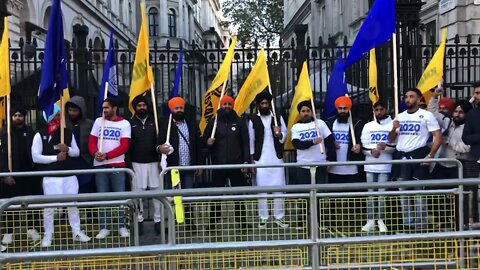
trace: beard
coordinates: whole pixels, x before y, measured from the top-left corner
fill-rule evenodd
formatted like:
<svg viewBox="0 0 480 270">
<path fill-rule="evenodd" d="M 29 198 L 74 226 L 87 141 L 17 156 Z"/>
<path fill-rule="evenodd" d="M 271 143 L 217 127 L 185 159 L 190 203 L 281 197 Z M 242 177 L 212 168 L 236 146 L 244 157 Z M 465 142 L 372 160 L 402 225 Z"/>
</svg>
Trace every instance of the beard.
<svg viewBox="0 0 480 270">
<path fill-rule="evenodd" d="M 309 123 L 313 121 L 313 117 L 307 116 L 302 118 L 301 118 L 299 122 L 304 123 Z"/>
<path fill-rule="evenodd" d="M 177 112 L 172 115 L 172 116 L 174 120 L 179 121 L 183 121 L 185 118 L 185 113 L 183 112 Z"/>
<path fill-rule="evenodd" d="M 384 115 L 376 116 L 377 121 L 380 121 L 385 119 L 389 116 L 386 114 Z"/>
<path fill-rule="evenodd" d="M 454 123 L 454 124 L 458 126 L 463 124 L 465 123 L 465 119 L 461 119 L 457 117 L 453 117 L 452 119 Z"/>
<path fill-rule="evenodd" d="M 349 114 L 347 113 L 338 113 L 337 116 L 337 120 L 342 123 L 344 123 L 348 122 L 348 120 Z"/>
<path fill-rule="evenodd" d="M 268 108 L 259 108 L 259 111 L 261 115 L 270 115 L 270 109 Z"/>
<path fill-rule="evenodd" d="M 140 118 L 145 118 L 147 115 L 147 111 L 145 110 L 140 110 L 135 114 Z"/>
</svg>

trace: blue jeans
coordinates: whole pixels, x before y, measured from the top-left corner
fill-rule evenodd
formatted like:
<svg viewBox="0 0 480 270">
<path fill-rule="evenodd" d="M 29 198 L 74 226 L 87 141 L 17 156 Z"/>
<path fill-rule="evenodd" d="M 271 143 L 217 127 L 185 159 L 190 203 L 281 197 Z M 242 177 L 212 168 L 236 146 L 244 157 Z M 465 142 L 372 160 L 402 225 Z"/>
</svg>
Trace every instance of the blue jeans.
<svg viewBox="0 0 480 270">
<path fill-rule="evenodd" d="M 100 173 L 96 174 L 95 181 L 96 179 L 96 184 L 97 192 L 101 193 L 104 192 L 121 192 L 125 191 L 125 182 L 126 178 L 125 173 L 121 172 L 116 172 L 114 173 Z M 107 224 L 111 223 L 109 215 L 106 211 L 100 211 L 100 229 L 107 229 Z M 117 228 L 124 227 L 124 212 L 122 206 L 120 206 L 120 210 L 118 211 L 118 215 Z M 97 167 L 98 168 L 106 168 L 102 166 Z"/>
<path fill-rule="evenodd" d="M 402 196 L 400 197 L 402 209 L 403 219 L 403 225 L 409 227 L 415 227 L 420 228 L 426 226 L 426 219 L 427 215 L 426 202 L 425 196 L 421 195 L 415 195 L 414 201 L 410 198 L 406 196 Z M 408 181 L 408 179 L 398 178 L 397 181 Z M 416 188 L 416 190 L 422 190 L 422 188 Z M 406 190 L 401 188 L 400 190 Z"/>
<path fill-rule="evenodd" d="M 385 203 L 385 196 L 378 196 L 376 200 L 375 197 L 369 197 L 368 204 L 368 219 L 383 219 L 384 215 Z M 378 173 L 366 172 L 366 177 L 367 183 L 384 183 L 388 181 L 389 175 L 388 173 Z M 386 191 L 383 187 L 377 190 L 381 192 Z M 374 189 L 369 189 L 369 193 L 375 191 Z M 377 205 L 378 202 L 378 207 Z"/>
</svg>

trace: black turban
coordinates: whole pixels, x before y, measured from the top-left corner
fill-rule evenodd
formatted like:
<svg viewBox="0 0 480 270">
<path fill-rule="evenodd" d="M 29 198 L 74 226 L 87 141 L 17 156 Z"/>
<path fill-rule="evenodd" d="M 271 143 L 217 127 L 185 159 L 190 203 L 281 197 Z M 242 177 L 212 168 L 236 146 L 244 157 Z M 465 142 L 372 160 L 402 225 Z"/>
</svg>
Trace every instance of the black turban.
<svg viewBox="0 0 480 270">
<path fill-rule="evenodd" d="M 262 102 L 264 100 L 268 100 L 266 101 L 271 102 L 272 100 L 272 95 L 268 92 L 262 92 L 258 94 L 255 98 L 256 103 L 258 104 Z"/>
<path fill-rule="evenodd" d="M 146 97 L 142 95 L 139 95 L 135 97 L 132 101 L 132 107 L 135 109 L 137 105 L 137 104 L 142 102 L 146 104 L 148 104 L 147 101 Z"/>
<path fill-rule="evenodd" d="M 16 113 L 17 113 L 17 112 L 21 114 L 25 117 L 27 113 L 26 109 L 22 106 L 18 105 L 19 106 L 13 106 L 10 113 L 11 113 L 11 117 L 12 116 Z"/>
<path fill-rule="evenodd" d="M 311 100 L 307 100 L 300 102 L 297 106 L 297 110 L 300 114 L 300 112 L 302 108 L 303 107 L 305 106 L 311 109 L 312 111 L 312 107 Z"/>
<path fill-rule="evenodd" d="M 458 101 L 455 105 L 455 108 L 459 106 L 461 107 L 465 114 L 467 114 L 473 107 L 471 103 L 469 101 L 465 100 L 460 100 L 462 101 Z"/>
</svg>

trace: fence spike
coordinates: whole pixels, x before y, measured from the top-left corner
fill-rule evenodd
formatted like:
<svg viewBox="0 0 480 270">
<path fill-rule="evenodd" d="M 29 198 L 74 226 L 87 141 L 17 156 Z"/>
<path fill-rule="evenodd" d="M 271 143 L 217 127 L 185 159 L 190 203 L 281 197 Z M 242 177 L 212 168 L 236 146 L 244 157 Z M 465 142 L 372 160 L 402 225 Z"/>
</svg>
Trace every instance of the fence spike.
<svg viewBox="0 0 480 270">
<path fill-rule="evenodd" d="M 318 41 L 318 45 L 321 49 L 323 46 L 323 37 L 321 36 L 319 36 Z"/>
<path fill-rule="evenodd" d="M 38 45 L 38 43 L 36 38 L 34 37 L 32 41 L 32 43 L 36 48 Z"/>
<path fill-rule="evenodd" d="M 268 48 L 270 48 L 271 42 L 270 44 L 270 39 L 271 38 L 267 39 L 266 46 Z"/>
<path fill-rule="evenodd" d="M 119 46 L 118 39 L 114 39 L 114 48 L 118 50 L 119 48 Z"/>
<path fill-rule="evenodd" d="M 348 39 L 346 35 L 345 34 L 343 41 L 343 45 L 346 46 L 348 45 Z"/>
<path fill-rule="evenodd" d="M 283 39 L 280 38 L 279 41 L 279 47 L 282 48 L 283 48 Z"/>
<path fill-rule="evenodd" d="M 154 40 L 154 42 L 153 46 L 155 50 L 158 48 L 157 40 Z"/>
<path fill-rule="evenodd" d="M 183 42 L 184 41 L 180 40 L 179 45 L 179 49 L 182 50 L 183 48 Z"/>
<path fill-rule="evenodd" d="M 307 36 L 306 42 L 306 46 L 309 47 L 311 45 L 311 41 L 310 36 Z"/>
<path fill-rule="evenodd" d="M 88 47 L 89 49 L 93 49 L 93 42 L 91 38 L 90 38 L 88 42 Z"/>
<path fill-rule="evenodd" d="M 472 39 L 471 34 L 468 34 L 466 39 L 466 43 L 469 44 L 473 43 L 472 42 Z"/>
<path fill-rule="evenodd" d="M 19 46 L 21 49 L 24 45 L 25 44 L 24 41 L 23 37 L 20 37 L 19 42 Z"/>
<path fill-rule="evenodd" d="M 460 38 L 458 34 L 456 34 L 454 39 L 454 43 L 457 44 L 461 43 L 460 42 Z"/>
<path fill-rule="evenodd" d="M 106 47 L 105 41 L 102 37 L 101 42 L 101 49 L 105 49 Z"/>
<path fill-rule="evenodd" d="M 170 50 L 171 46 L 170 45 L 170 40 L 167 40 L 166 42 L 166 46 L 167 50 Z"/>
<path fill-rule="evenodd" d="M 291 39 L 291 47 L 294 48 L 295 46 L 295 42 L 293 36 Z"/>
</svg>

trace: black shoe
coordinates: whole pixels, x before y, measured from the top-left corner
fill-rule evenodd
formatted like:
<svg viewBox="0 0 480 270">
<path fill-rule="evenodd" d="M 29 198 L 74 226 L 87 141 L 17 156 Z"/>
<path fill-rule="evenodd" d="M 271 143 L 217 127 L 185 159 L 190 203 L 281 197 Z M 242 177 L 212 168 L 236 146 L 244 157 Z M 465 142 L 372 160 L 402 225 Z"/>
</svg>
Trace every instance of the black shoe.
<svg viewBox="0 0 480 270">
<path fill-rule="evenodd" d="M 161 234 L 161 224 L 160 222 L 156 222 L 154 225 L 154 229 L 157 236 Z"/>
<path fill-rule="evenodd" d="M 138 230 L 139 236 L 142 236 L 144 231 L 143 222 L 139 222 L 138 225 Z"/>
</svg>

